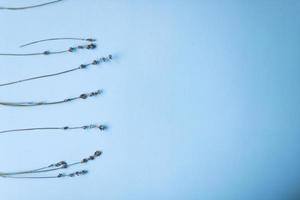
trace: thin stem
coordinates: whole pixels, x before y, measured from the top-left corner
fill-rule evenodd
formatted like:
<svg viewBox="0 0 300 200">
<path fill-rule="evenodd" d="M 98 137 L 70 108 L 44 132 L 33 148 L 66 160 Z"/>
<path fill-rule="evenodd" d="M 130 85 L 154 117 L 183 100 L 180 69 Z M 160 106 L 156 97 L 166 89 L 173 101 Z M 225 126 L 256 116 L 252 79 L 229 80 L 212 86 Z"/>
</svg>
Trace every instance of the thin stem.
<svg viewBox="0 0 300 200">
<path fill-rule="evenodd" d="M 10 130 L 0 131 L 0 134 L 14 132 L 20 132 L 29 131 L 44 130 L 63 130 L 63 127 L 45 127 L 43 128 L 30 128 L 18 129 L 14 129 Z"/>
<path fill-rule="evenodd" d="M 6 130 L 0 131 L 0 134 L 10 133 L 17 132 L 36 131 L 43 130 L 72 130 L 81 129 L 85 130 L 92 129 L 100 129 L 98 130 L 103 131 L 108 128 L 104 125 L 101 125 L 92 124 L 88 125 L 75 127 L 63 126 L 65 127 L 40 127 L 26 128 L 16 129 Z"/>
<path fill-rule="evenodd" d="M 30 78 L 20 80 L 6 83 L 2 84 L 0 84 L 0 87 L 11 85 L 23 82 L 34 80 L 38 79 L 45 78 L 53 76 L 55 76 L 71 72 L 81 69 L 80 67 L 78 67 L 68 70 L 56 73 L 44 75 Z"/>
<path fill-rule="evenodd" d="M 16 176 L 4 175 L 0 175 L 1 177 L 5 178 L 22 179 L 44 179 L 55 178 L 59 178 L 72 177 L 85 175 L 89 172 L 86 170 L 80 170 L 82 171 L 77 171 L 69 174 L 65 174 L 61 173 L 55 176 Z"/>
<path fill-rule="evenodd" d="M 74 101 L 80 99 L 87 99 L 87 98 L 100 95 L 102 92 L 102 90 L 98 90 L 94 92 L 81 94 L 80 96 L 76 97 L 68 98 L 63 100 L 50 102 L 0 102 L 0 105 L 6 106 L 21 107 L 42 106 L 40 105 L 52 105 L 65 103 Z"/>
<path fill-rule="evenodd" d="M 64 37 L 60 38 L 51 38 L 39 40 L 28 43 L 21 45 L 20 44 L 20 48 L 21 48 L 35 44 L 44 42 L 48 41 L 63 40 L 74 40 L 85 41 L 94 42 L 97 40 L 95 39 L 90 38 L 84 39 L 86 38 L 79 38 L 67 37 Z"/>
<path fill-rule="evenodd" d="M 82 69 L 86 69 L 88 66 L 93 65 L 97 65 L 103 62 L 108 62 L 112 60 L 112 55 L 108 55 L 107 57 L 103 57 L 90 63 L 86 64 L 82 64 L 78 67 L 67 70 L 60 72 L 44 75 L 28 78 L 19 80 L 6 83 L 0 84 L 0 87 L 17 84 L 20 83 L 28 81 L 30 81 L 44 78 L 53 77 L 51 76 L 56 76 L 68 73 Z"/>
<path fill-rule="evenodd" d="M 60 178 L 57 176 L 45 176 L 41 177 L 43 176 L 37 177 L 33 177 L 27 176 L 29 177 L 23 176 L 8 176 L 2 175 L 0 176 L 4 178 L 19 179 L 43 179 L 56 178 Z"/>
<path fill-rule="evenodd" d="M 62 165 L 59 167 L 53 168 L 58 164 L 52 165 L 51 165 L 41 168 L 33 170 L 25 171 L 15 172 L 5 173 L 6 176 L 25 174 L 30 174 L 43 173 L 48 172 L 55 171 L 68 168 L 72 166 L 78 165 L 80 164 L 84 164 L 81 162 L 74 162 L 76 163 L 67 164 L 67 163 L 63 165 Z"/>
<path fill-rule="evenodd" d="M 21 10 L 35 8 L 44 6 L 56 3 L 63 1 L 64 0 L 54 0 L 56 1 L 52 1 L 40 4 L 28 6 L 20 7 L 0 7 L 0 11 L 1 9 L 4 10 Z"/>
<path fill-rule="evenodd" d="M 0 53 L 0 56 L 34 56 L 45 55 L 49 55 L 60 54 L 70 52 L 70 53 L 74 52 L 79 49 L 95 49 L 97 47 L 96 44 L 92 43 L 91 44 L 85 45 L 81 45 L 74 47 L 70 47 L 70 48 L 66 50 L 56 51 L 48 51 L 32 53 Z"/>
</svg>

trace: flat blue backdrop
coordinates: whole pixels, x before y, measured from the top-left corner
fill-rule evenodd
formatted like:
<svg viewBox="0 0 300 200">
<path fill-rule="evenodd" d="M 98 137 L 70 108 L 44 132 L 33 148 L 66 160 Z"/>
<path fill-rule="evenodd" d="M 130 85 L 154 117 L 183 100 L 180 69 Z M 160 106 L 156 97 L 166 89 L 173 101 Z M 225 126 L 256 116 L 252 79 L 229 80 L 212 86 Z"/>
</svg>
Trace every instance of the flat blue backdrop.
<svg viewBox="0 0 300 200">
<path fill-rule="evenodd" d="M 104 94 L 98 97 L 63 105 L 29 108 L 0 107 L 0 129 L 5 129 L 44 126 L 84 125 L 91 123 L 108 123 L 110 130 L 102 134 L 96 131 L 40 132 L 0 136 L 0 171 L 10 171 L 34 168 L 62 160 L 77 161 L 99 149 L 104 151 L 102 158 L 81 167 L 91 171 L 88 176 L 71 179 L 47 180 L 22 180 L 0 179 L 0 200 L 44 200 L 59 199 L 68 200 L 165 199 L 242 200 L 283 200 L 300 198 L 297 193 L 300 189 L 299 131 L 300 97 L 300 0 L 228 0 L 149 1 L 93 0 L 66 0 L 55 5 L 23 11 L 0 11 L 0 52 L 29 52 L 65 48 L 81 42 L 53 42 L 37 45 L 21 50 L 18 45 L 34 40 L 55 37 L 96 37 L 99 47 L 96 51 L 82 51 L 72 54 L 30 57 L 0 57 L 0 83 L 55 72 L 75 67 L 111 53 L 115 59 L 112 63 L 53 78 L 34 81 L 18 85 L 0 88 L 0 101 L 56 100 L 103 88 Z M 36 0 L 0 0 L 0 6 L 15 6 L 40 3 Z"/>
</svg>

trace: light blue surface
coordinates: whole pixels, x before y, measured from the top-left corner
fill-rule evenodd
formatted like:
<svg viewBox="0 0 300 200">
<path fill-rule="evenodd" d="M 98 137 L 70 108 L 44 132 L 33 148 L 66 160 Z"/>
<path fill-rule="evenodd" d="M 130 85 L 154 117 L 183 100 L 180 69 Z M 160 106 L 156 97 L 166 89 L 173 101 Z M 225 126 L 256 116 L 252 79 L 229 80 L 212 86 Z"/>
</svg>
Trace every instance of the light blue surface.
<svg viewBox="0 0 300 200">
<path fill-rule="evenodd" d="M 41 8 L 23 11 L 0 11 L 0 52 L 22 52 L 18 45 L 34 40 L 52 37 L 97 37 L 99 46 L 96 51 L 83 51 L 73 54 L 33 57 L 0 57 L 0 83 L 68 69 L 112 53 L 116 59 L 112 63 L 62 76 L 1 88 L 0 101 L 39 100 L 56 100 L 103 88 L 104 96 L 62 105 L 31 108 L 18 108 L 0 107 L 0 130 L 37 126 L 47 126 L 82 125 L 97 122 L 109 123 L 110 130 L 102 135 L 95 131 L 86 132 L 76 131 L 63 134 L 59 132 L 47 132 L 0 136 L 0 172 L 35 168 L 61 160 L 76 161 L 99 149 L 104 151 L 103 157 L 82 167 L 91 171 L 88 176 L 71 179 L 51 180 L 20 180 L 0 179 L 0 200 L 40 200 L 61 199 L 65 200 L 164 199 L 242 200 L 269 200 L 297 198 L 300 185 L 299 136 L 300 92 L 300 1 L 294 0 L 186 1 L 125 1 L 67 0 L 62 3 Z M 53 42 L 29 47 L 23 51 L 30 52 L 43 50 L 64 48 L 74 44 L 73 42 Z M 8 5 L 13 6 L 35 3 L 39 1 L 0 0 L 0 6 Z"/>
</svg>

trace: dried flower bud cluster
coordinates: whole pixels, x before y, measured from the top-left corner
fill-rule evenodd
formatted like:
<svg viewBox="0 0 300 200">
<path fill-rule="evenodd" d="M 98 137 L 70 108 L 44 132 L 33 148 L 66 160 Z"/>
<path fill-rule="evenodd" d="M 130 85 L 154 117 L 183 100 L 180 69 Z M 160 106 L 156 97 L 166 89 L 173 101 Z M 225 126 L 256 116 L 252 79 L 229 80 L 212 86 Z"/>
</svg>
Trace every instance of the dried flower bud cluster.
<svg viewBox="0 0 300 200">
<path fill-rule="evenodd" d="M 112 55 L 111 54 L 106 57 L 103 57 L 97 60 L 95 60 L 91 63 L 94 65 L 97 65 L 103 62 L 108 62 L 112 60 Z"/>
<path fill-rule="evenodd" d="M 90 156 L 87 158 L 82 159 L 81 163 L 87 163 L 89 161 L 93 160 L 98 157 L 102 155 L 102 151 L 97 151 L 93 154 L 95 155 Z"/>
<path fill-rule="evenodd" d="M 89 172 L 86 170 L 80 170 L 82 171 L 78 171 L 68 174 L 61 173 L 57 175 L 57 178 L 70 177 L 72 177 L 85 175 Z"/>
<path fill-rule="evenodd" d="M 97 91 L 89 93 L 85 93 L 80 95 L 79 98 L 83 99 L 87 99 L 89 97 L 97 96 L 101 94 L 103 91 L 101 90 L 97 90 Z"/>
<path fill-rule="evenodd" d="M 60 161 L 60 162 L 53 164 L 52 164 L 47 167 L 58 167 L 67 168 L 68 166 L 67 162 L 65 161 Z"/>
<path fill-rule="evenodd" d="M 86 69 L 88 66 L 93 65 L 99 65 L 99 64 L 111 61 L 113 57 L 112 56 L 110 53 L 107 57 L 102 57 L 96 60 L 93 60 L 93 62 L 86 64 L 81 64 L 79 67 L 79 69 Z"/>
</svg>

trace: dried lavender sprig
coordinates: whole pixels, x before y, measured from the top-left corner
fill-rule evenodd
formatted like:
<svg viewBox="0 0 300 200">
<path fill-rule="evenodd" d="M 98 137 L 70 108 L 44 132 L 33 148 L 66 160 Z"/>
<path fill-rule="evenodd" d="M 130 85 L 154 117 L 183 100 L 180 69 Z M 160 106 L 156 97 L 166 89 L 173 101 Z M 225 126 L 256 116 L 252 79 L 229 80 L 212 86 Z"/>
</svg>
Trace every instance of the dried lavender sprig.
<svg viewBox="0 0 300 200">
<path fill-rule="evenodd" d="M 5 177 L 20 177 L 20 175 L 33 174 L 40 173 L 44 173 L 52 171 L 61 170 L 68 168 L 72 166 L 86 163 L 89 161 L 93 160 L 102 155 L 102 151 L 96 151 L 93 155 L 83 159 L 79 162 L 75 162 L 71 164 L 66 163 L 68 162 L 62 161 L 61 161 L 57 163 L 49 165 L 48 166 L 33 170 L 23 171 L 18 172 L 0 173 L 0 176 Z M 73 173 L 69 175 L 72 176 Z M 67 174 L 66 176 L 68 176 Z M 61 174 L 60 175 L 61 177 Z"/>
<path fill-rule="evenodd" d="M 54 171 L 62 169 L 64 169 L 77 165 L 87 163 L 90 161 L 91 161 L 102 155 L 102 151 L 97 150 L 93 155 L 92 155 L 86 158 L 84 158 L 80 161 L 69 164 L 67 162 L 63 161 L 57 162 L 59 163 L 52 164 L 46 167 L 38 169 L 32 171 L 32 173 L 40 173 L 45 172 Z"/>
<path fill-rule="evenodd" d="M 77 40 L 81 41 L 96 42 L 96 39 L 90 38 L 81 38 L 67 37 L 64 37 L 60 38 L 51 38 L 39 40 L 31 42 L 21 45 L 20 44 L 20 48 L 21 48 L 35 44 L 49 41 L 62 40 Z"/>
<path fill-rule="evenodd" d="M 80 170 L 82 171 L 78 171 L 68 174 L 61 173 L 55 176 L 12 176 L 0 175 L 0 176 L 4 178 L 21 179 L 44 179 L 61 178 L 72 177 L 85 175 L 89 172 L 86 170 Z"/>
<path fill-rule="evenodd" d="M 47 55 L 60 54 L 69 52 L 71 53 L 77 51 L 79 49 L 86 49 L 91 50 L 96 48 L 98 46 L 94 43 L 90 43 L 92 44 L 85 45 L 81 45 L 73 47 L 70 47 L 70 48 L 66 50 L 56 51 L 47 51 L 32 53 L 26 53 L 22 54 L 16 53 L 0 53 L 0 56 L 32 56 L 43 55 Z"/>
<path fill-rule="evenodd" d="M 93 65 L 98 65 L 102 63 L 111 61 L 112 59 L 112 55 L 108 55 L 107 57 L 102 57 L 99 59 L 87 64 L 82 64 L 78 67 L 74 68 L 64 71 L 56 73 L 50 74 L 39 76 L 29 78 L 15 81 L 2 84 L 0 84 L 0 87 L 16 84 L 23 82 L 39 79 L 55 76 L 56 76 L 68 73 L 82 69 L 86 69 L 88 66 Z"/>
<path fill-rule="evenodd" d="M 34 173 L 40 173 L 54 171 L 68 168 L 75 165 L 83 164 L 95 159 L 96 158 L 102 155 L 102 151 L 97 150 L 93 155 L 88 157 L 89 158 L 85 158 L 78 162 L 76 162 L 69 164 L 65 161 L 61 161 L 57 163 L 49 165 L 48 166 L 33 170 L 24 171 L 18 172 L 2 173 L 2 174 L 0 172 L 0 175 L 6 175 L 6 176 L 11 175 L 16 175 Z"/>
<path fill-rule="evenodd" d="M 34 8 L 40 7 L 56 3 L 63 1 L 64 0 L 55 0 L 53 1 L 52 1 L 40 4 L 27 6 L 21 7 L 0 7 L 0 10 L 22 10 Z"/>
<path fill-rule="evenodd" d="M 87 98 L 100 95 L 102 92 L 102 90 L 97 90 L 97 91 L 89 93 L 85 93 L 80 95 L 76 97 L 68 98 L 63 100 L 50 102 L 41 101 L 39 102 L 0 102 L 0 105 L 7 106 L 21 107 L 36 106 L 47 105 L 51 105 L 65 103 L 74 101 L 80 99 L 87 99 Z"/>
<path fill-rule="evenodd" d="M 31 131 L 44 130 L 70 130 L 81 129 L 85 130 L 94 129 L 100 129 L 98 130 L 103 131 L 107 129 L 107 127 L 106 125 L 102 125 L 93 124 L 89 125 L 75 127 L 71 127 L 67 126 L 63 127 L 43 127 L 31 128 L 15 129 L 0 131 L 0 134 L 8 133 L 19 132 Z"/>
</svg>

